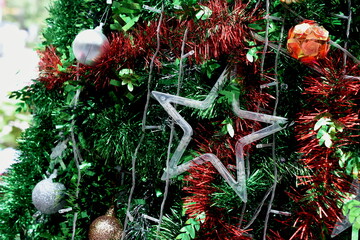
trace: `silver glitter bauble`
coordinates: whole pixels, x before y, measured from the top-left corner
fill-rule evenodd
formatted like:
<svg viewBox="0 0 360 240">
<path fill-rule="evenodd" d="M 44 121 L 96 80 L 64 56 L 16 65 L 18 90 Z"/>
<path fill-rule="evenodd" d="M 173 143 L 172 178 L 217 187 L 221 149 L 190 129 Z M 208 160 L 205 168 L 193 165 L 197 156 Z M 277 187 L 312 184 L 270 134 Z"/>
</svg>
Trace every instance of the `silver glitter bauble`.
<svg viewBox="0 0 360 240">
<path fill-rule="evenodd" d="M 38 182 L 32 192 L 32 201 L 35 207 L 41 212 L 45 214 L 52 214 L 63 208 L 64 204 L 63 198 L 65 187 L 62 183 L 53 182 L 52 178 L 48 178 Z"/>
<path fill-rule="evenodd" d="M 105 35 L 102 32 L 102 25 L 94 29 L 90 29 L 79 32 L 73 41 L 72 46 L 73 52 L 77 60 L 81 63 L 87 65 L 94 65 L 98 59 L 104 52 L 104 48 L 109 42 Z"/>
<path fill-rule="evenodd" d="M 107 212 L 106 214 L 95 219 L 90 226 L 89 233 L 89 240 L 116 240 L 120 239 L 123 232 L 123 228 L 121 223 L 120 222 L 114 215 L 114 207 L 111 207 Z"/>
</svg>

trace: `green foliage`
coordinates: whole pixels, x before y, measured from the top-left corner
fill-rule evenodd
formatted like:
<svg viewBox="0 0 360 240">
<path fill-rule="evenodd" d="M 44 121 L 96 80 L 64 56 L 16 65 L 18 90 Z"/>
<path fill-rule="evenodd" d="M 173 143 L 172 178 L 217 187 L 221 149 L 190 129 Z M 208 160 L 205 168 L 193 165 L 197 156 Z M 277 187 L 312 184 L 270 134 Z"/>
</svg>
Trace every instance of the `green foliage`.
<svg viewBox="0 0 360 240">
<path fill-rule="evenodd" d="M 21 152 L 18 163 L 14 164 L 9 172 L 7 177 L 4 178 L 5 184 L 0 186 L 0 192 L 4 194 L 1 197 L 0 208 L 2 213 L 0 216 L 0 236 L 4 239 L 16 239 L 17 235 L 21 239 L 38 239 L 39 235 L 45 232 L 56 232 L 59 230 L 56 223 L 57 220 L 51 216 L 45 217 L 39 222 L 31 216 L 36 212 L 32 204 L 31 197 L 31 192 L 35 184 L 42 179 L 42 175 L 46 172 L 49 161 L 49 153 L 57 137 L 56 134 L 49 136 L 48 132 L 54 132 L 54 117 L 49 112 L 44 110 L 49 106 L 57 105 L 56 99 L 50 98 L 51 92 L 36 92 L 40 89 L 40 85 L 34 85 L 32 89 L 27 88 L 14 94 L 24 99 L 27 103 L 32 102 L 42 103 L 36 109 L 32 107 L 31 111 L 35 114 L 30 127 L 24 132 L 19 140 L 19 149 Z M 29 94 L 32 90 L 36 94 Z"/>
<path fill-rule="evenodd" d="M 345 168 L 345 171 L 347 175 L 351 176 L 355 179 L 358 178 L 359 174 L 360 166 L 360 156 L 359 156 L 352 152 L 345 152 L 339 148 L 336 151 L 337 155 L 339 158 L 339 165 L 341 168 Z"/>
<path fill-rule="evenodd" d="M 112 5 L 113 16 L 114 22 L 111 26 L 112 31 L 113 30 L 123 31 L 125 32 L 132 28 L 136 23 L 140 19 L 142 11 L 144 11 L 143 8 L 144 1 L 140 0 L 125 0 L 127 1 L 114 2 Z"/>
<path fill-rule="evenodd" d="M 205 20 L 209 19 L 210 15 L 211 17 L 212 11 L 212 10 L 205 6 L 201 5 L 200 6 L 199 5 L 200 9 L 196 14 L 197 15 L 195 15 L 198 20 Z"/>
<path fill-rule="evenodd" d="M 0 187 L 0 239 L 71 239 L 74 213 L 79 212 L 76 229 L 76 239 L 85 239 L 91 221 L 104 214 L 110 205 L 117 203 L 117 216 L 121 221 L 125 219 L 129 193 L 132 186 L 132 170 L 136 172 L 135 190 L 130 211 L 135 220 L 128 222 L 127 239 L 195 239 L 204 218 L 202 214 L 184 221 L 184 215 L 171 207 L 182 201 L 183 195 L 181 177 L 172 180 L 159 233 L 156 225 L 144 216 L 158 217 L 164 194 L 164 182 L 159 179 L 165 166 L 169 134 L 169 117 L 162 107 L 151 98 L 147 124 L 161 126 L 156 130 L 143 133 L 141 128 L 147 87 L 148 70 L 141 67 L 133 69 L 123 69 L 115 75 L 107 89 L 96 89 L 90 80 L 79 76 L 81 81 L 68 81 L 60 88 L 49 90 L 39 81 L 11 95 L 20 100 L 19 110 L 28 111 L 34 116 L 31 125 L 18 140 L 22 154 Z M 270 159 L 268 149 L 258 149 L 250 153 L 251 171 L 247 181 L 249 201 L 244 220 L 249 221 L 262 203 L 263 196 L 273 184 L 276 176 L 273 171 L 275 163 L 278 170 L 278 198 L 273 201 L 273 209 L 291 209 L 292 205 L 283 192 L 290 190 L 289 182 L 295 182 L 295 176 L 307 176 L 308 172 L 297 165 L 296 142 L 293 138 L 292 130 L 286 129 L 276 134 L 276 150 L 281 159 Z M 106 6 L 105 1 L 87 0 L 56 0 L 50 8 L 50 16 L 46 21 L 48 26 L 44 32 L 43 47 L 55 46 L 63 64 L 60 70 L 66 73 L 75 60 L 70 46 L 77 33 L 82 30 L 96 27 L 105 12 Z M 209 8 L 199 5 L 206 1 L 186 0 L 121 0 L 113 2 L 104 31 L 109 36 L 110 30 L 123 32 L 126 36 L 137 24 L 148 24 L 159 18 L 159 11 L 164 3 L 164 16 L 180 19 L 191 19 L 194 25 L 208 21 L 213 14 Z M 176 59 L 171 51 L 161 51 L 161 67 L 154 72 L 151 89 L 175 94 L 180 83 L 182 96 L 198 100 L 203 100 L 229 61 L 225 56 L 196 65 L 192 60 L 184 59 L 180 70 L 180 59 Z M 277 0 L 270 5 L 271 17 L 268 22 L 269 39 L 271 43 L 281 43 L 284 47 L 286 40 L 286 31 L 296 24 L 301 16 L 317 21 L 331 32 L 332 39 L 341 44 L 346 40 L 344 34 L 347 23 L 340 17 L 347 14 L 346 6 L 340 1 L 308 0 L 301 4 L 294 4 L 287 8 Z M 244 84 L 257 88 L 251 78 L 259 78 L 258 69 L 237 65 L 244 78 L 228 81 L 211 108 L 200 110 L 178 106 L 179 111 L 193 127 L 201 124 L 212 127 L 208 131 L 235 136 L 231 105 L 234 98 L 241 100 L 240 105 L 245 108 L 252 99 L 245 90 Z M 282 56 L 278 58 L 277 73 L 274 68 L 274 55 L 267 54 L 264 68 L 268 76 L 276 75 L 280 88 L 277 115 L 286 117 L 291 120 L 297 117 L 298 109 L 308 106 L 301 95 L 303 77 L 311 71 L 299 62 Z M 57 214 L 32 218 L 36 210 L 31 203 L 31 191 L 36 183 L 41 180 L 46 172 L 59 169 L 58 181 L 64 183 L 67 189 L 67 206 L 75 210 L 62 215 Z M 211 196 L 213 205 L 227 213 L 224 221 L 237 225 L 242 206 L 231 188 L 219 177 L 212 183 L 220 190 Z M 329 116 L 320 116 L 314 127 L 320 145 L 331 148 L 344 127 Z M 350 175 L 358 177 L 359 161 L 358 150 L 349 148 L 338 149 L 339 164 Z M 242 56 L 250 62 L 259 61 L 262 48 L 255 41 L 247 40 L 248 51 Z M 267 22 L 265 18 L 249 25 L 259 34 L 264 36 Z M 358 8 L 353 6 L 353 20 L 349 35 L 359 32 L 355 25 L 360 22 Z M 359 40 L 350 36 L 348 49 L 355 55 L 359 53 Z M 74 160 L 73 146 L 79 148 L 82 160 L 78 169 Z M 255 236 L 260 236 L 263 220 L 261 216 L 254 222 Z M 184 160 L 191 159 L 194 153 L 198 150 L 193 142 L 185 154 Z M 64 149 L 53 159 L 51 152 L 60 143 L 64 143 Z M 135 159 L 134 153 L 142 133 L 146 136 Z M 344 211 L 355 217 L 357 206 L 345 206 Z M 181 136 L 181 130 L 175 134 L 171 150 L 175 148 Z M 274 88 L 268 88 L 266 94 L 276 95 Z M 253 8 L 258 1 L 249 1 L 249 8 Z M 80 92 L 77 106 L 73 105 L 75 97 Z M 136 160 L 136 170 L 132 168 L 132 160 Z M 309 197 L 316 196 L 317 192 L 308 192 Z M 356 223 L 359 218 L 353 217 L 352 223 Z M 279 35 L 284 25 L 284 35 Z M 230 7 L 235 1 L 228 1 Z M 73 132 L 76 140 L 70 138 Z M 179 84 L 179 75 L 183 76 Z M 209 136 L 209 146 L 212 140 Z"/>
<path fill-rule="evenodd" d="M 193 218 L 189 218 L 185 223 L 186 225 L 181 228 L 180 231 L 181 233 L 174 239 L 188 240 L 195 239 L 196 235 L 196 232 L 200 230 L 200 226 L 202 222 L 203 224 L 205 220 L 205 212 L 202 212 Z"/>
<path fill-rule="evenodd" d="M 179 232 L 181 227 L 183 224 L 183 214 L 180 213 L 181 211 L 179 206 L 175 206 L 170 209 L 169 213 L 164 215 L 162 219 L 161 225 L 159 231 L 158 230 L 158 224 L 153 225 L 151 231 L 149 232 L 148 239 L 157 239 L 162 240 L 175 239 Z"/>
<path fill-rule="evenodd" d="M 344 216 L 347 216 L 349 221 L 353 226 L 353 228 L 357 229 L 358 231 L 360 228 L 360 201 L 356 200 L 357 199 L 353 199 L 344 204 L 344 205 L 342 209 Z"/>
<path fill-rule="evenodd" d="M 324 116 L 319 119 L 316 123 L 314 127 L 314 131 L 318 131 L 317 136 L 316 136 L 319 140 L 319 144 L 320 146 L 324 144 L 325 144 L 325 146 L 329 148 L 333 145 L 333 141 L 337 139 L 336 134 L 343 131 L 344 126 L 340 123 L 336 121 L 334 121 L 328 116 Z"/>
</svg>

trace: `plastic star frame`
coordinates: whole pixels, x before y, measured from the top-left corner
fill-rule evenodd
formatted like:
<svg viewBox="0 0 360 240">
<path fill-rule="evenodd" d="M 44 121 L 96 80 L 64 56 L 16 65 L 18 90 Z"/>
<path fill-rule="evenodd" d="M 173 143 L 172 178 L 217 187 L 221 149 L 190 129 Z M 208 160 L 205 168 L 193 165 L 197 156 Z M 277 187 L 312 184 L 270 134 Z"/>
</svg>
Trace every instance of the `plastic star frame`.
<svg viewBox="0 0 360 240">
<path fill-rule="evenodd" d="M 235 147 L 236 151 L 236 179 L 232 175 L 219 159 L 213 154 L 207 153 L 196 158 L 188 162 L 178 165 L 179 162 L 188 145 L 191 140 L 193 134 L 193 130 L 191 126 L 180 114 L 174 107 L 172 104 L 176 104 L 204 110 L 210 107 L 218 96 L 218 92 L 222 88 L 228 77 L 229 67 L 226 67 L 207 96 L 203 101 L 195 100 L 178 96 L 160 92 L 152 91 L 152 94 L 156 100 L 160 103 L 165 110 L 175 121 L 182 129 L 184 133 L 178 145 L 169 162 L 169 165 L 160 179 L 165 180 L 174 177 L 188 170 L 191 166 L 200 164 L 210 161 L 229 185 L 241 199 L 243 202 L 247 202 L 246 178 L 244 156 L 244 147 L 253 142 L 282 130 L 284 128 L 279 124 L 285 124 L 288 120 L 285 118 L 243 110 L 240 109 L 237 101 L 233 100 L 233 110 L 236 115 L 243 118 L 271 124 L 271 125 L 245 136 L 238 140 Z"/>
</svg>

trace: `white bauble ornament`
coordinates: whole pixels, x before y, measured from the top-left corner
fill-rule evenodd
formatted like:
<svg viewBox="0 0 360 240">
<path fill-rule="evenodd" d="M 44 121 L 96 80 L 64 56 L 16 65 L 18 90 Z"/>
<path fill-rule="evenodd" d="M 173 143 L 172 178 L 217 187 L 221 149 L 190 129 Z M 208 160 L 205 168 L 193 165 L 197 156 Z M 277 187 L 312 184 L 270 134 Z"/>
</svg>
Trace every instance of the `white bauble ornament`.
<svg viewBox="0 0 360 240">
<path fill-rule="evenodd" d="M 94 65 L 99 57 L 103 54 L 104 50 L 104 46 L 110 43 L 109 42 L 105 35 L 102 32 L 102 24 L 94 29 L 84 30 L 77 34 L 72 44 L 73 53 L 78 61 L 79 62 L 86 65 Z"/>
<path fill-rule="evenodd" d="M 65 186 L 61 183 L 53 182 L 52 178 L 48 178 L 38 182 L 32 192 L 32 201 L 35 207 L 41 212 L 45 214 L 52 214 L 58 212 L 58 210 L 62 209 L 64 205 L 63 197 L 65 189 Z"/>
</svg>

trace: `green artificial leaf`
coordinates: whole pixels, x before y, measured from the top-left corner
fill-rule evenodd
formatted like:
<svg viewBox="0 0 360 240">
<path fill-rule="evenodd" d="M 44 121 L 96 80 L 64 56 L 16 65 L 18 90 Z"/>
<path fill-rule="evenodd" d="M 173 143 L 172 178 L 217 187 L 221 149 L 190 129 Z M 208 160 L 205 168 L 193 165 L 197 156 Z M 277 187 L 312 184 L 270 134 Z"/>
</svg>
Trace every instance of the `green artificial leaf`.
<svg viewBox="0 0 360 240">
<path fill-rule="evenodd" d="M 259 24 L 254 24 L 256 23 L 252 24 L 248 24 L 249 28 L 251 28 L 257 30 L 263 30 L 263 27 Z"/>
<path fill-rule="evenodd" d="M 357 177 L 359 173 L 357 172 L 359 172 L 357 164 L 354 164 L 354 166 L 352 170 L 352 173 L 353 177 L 357 178 Z"/>
<path fill-rule="evenodd" d="M 345 128 L 344 124 L 338 121 L 334 121 L 333 124 L 334 122 L 334 126 L 338 132 L 343 132 L 344 127 Z"/>
<path fill-rule="evenodd" d="M 254 60 L 254 59 L 253 55 L 252 55 L 248 53 L 247 52 L 246 57 L 249 62 L 253 62 Z"/>
<path fill-rule="evenodd" d="M 249 49 L 246 55 L 247 60 L 250 62 L 254 62 L 255 59 L 255 62 L 258 58 L 257 54 L 258 50 L 258 48 L 257 47 L 253 47 Z"/>
<path fill-rule="evenodd" d="M 227 123 L 229 124 L 226 124 L 226 128 L 228 133 L 231 137 L 234 137 L 235 131 L 234 133 L 234 129 L 231 123 Z"/>
<path fill-rule="evenodd" d="M 188 234 L 189 234 L 191 239 L 193 239 L 195 236 L 195 230 L 193 226 L 192 225 L 188 225 L 183 228 Z"/>
<path fill-rule="evenodd" d="M 183 233 L 179 234 L 176 238 L 176 239 L 187 240 L 191 240 L 189 235 L 185 233 Z"/>
<path fill-rule="evenodd" d="M 324 117 L 320 118 L 315 124 L 314 129 L 316 131 L 321 128 L 321 127 L 325 125 L 330 125 L 328 124 L 332 121 L 330 119 L 326 117 Z"/>
<path fill-rule="evenodd" d="M 353 223 L 353 227 L 357 228 L 358 230 L 360 227 L 360 217 L 357 217 L 355 222 Z"/>
<path fill-rule="evenodd" d="M 356 216 L 349 215 L 348 218 L 349 222 L 353 224 L 355 222 Z"/>
<path fill-rule="evenodd" d="M 331 139 L 332 138 L 326 138 L 325 141 L 325 145 L 327 148 L 331 148 L 331 147 L 333 143 Z"/>
<path fill-rule="evenodd" d="M 201 70 L 202 72 L 206 74 L 209 79 L 211 78 L 215 70 L 219 68 L 221 65 L 216 62 L 217 61 L 211 60 L 206 61 L 203 65 L 202 63 Z"/>
<path fill-rule="evenodd" d="M 348 175 L 351 175 L 353 170 L 354 159 L 349 159 L 351 160 L 347 161 L 347 165 L 345 170 Z"/>
<path fill-rule="evenodd" d="M 92 164 L 87 162 L 83 162 L 79 167 L 80 170 L 86 170 L 91 167 Z"/>
<path fill-rule="evenodd" d="M 134 88 L 133 84 L 131 82 L 127 84 L 127 87 L 130 92 L 132 92 Z"/>
<path fill-rule="evenodd" d="M 124 68 L 126 69 L 121 69 L 119 72 L 119 76 L 127 75 L 132 74 L 134 74 L 134 71 L 131 69 L 130 69 Z"/>
<path fill-rule="evenodd" d="M 323 135 L 322 139 L 324 139 L 325 145 L 328 149 L 329 148 L 331 147 L 333 143 L 331 137 L 328 133 L 327 133 Z"/>
<path fill-rule="evenodd" d="M 349 216 L 360 217 L 360 206 L 356 205 L 357 206 L 354 206 L 350 209 Z"/>
<path fill-rule="evenodd" d="M 80 217 L 78 218 L 88 218 L 89 216 L 86 211 L 82 211 L 80 214 Z"/>
<path fill-rule="evenodd" d="M 163 194 L 161 190 L 160 189 L 156 189 L 155 191 L 156 195 L 156 197 L 161 197 Z"/>
<path fill-rule="evenodd" d="M 206 214 L 207 213 L 203 212 L 199 214 L 198 214 L 195 219 L 196 219 L 200 221 L 200 223 L 204 223 L 205 222 Z"/>
<path fill-rule="evenodd" d="M 135 23 L 139 20 L 140 16 L 137 16 L 132 18 L 124 15 L 120 15 L 121 19 L 125 22 L 125 26 L 124 24 L 121 29 L 126 32 L 127 31 L 135 25 Z"/>
<path fill-rule="evenodd" d="M 122 85 L 120 81 L 113 79 L 111 81 L 110 79 L 110 84 L 114 86 L 120 87 Z"/>
<path fill-rule="evenodd" d="M 205 6 L 201 5 L 200 6 L 201 10 L 198 11 L 196 15 L 195 15 L 198 20 L 207 20 L 212 14 L 212 10 L 209 8 Z"/>
<path fill-rule="evenodd" d="M 318 132 L 316 137 L 321 140 L 324 134 L 327 134 L 327 130 L 326 132 L 322 127 Z"/>
<path fill-rule="evenodd" d="M 147 202 L 143 199 L 134 199 L 134 204 L 139 205 L 145 205 L 146 203 Z"/>
</svg>

